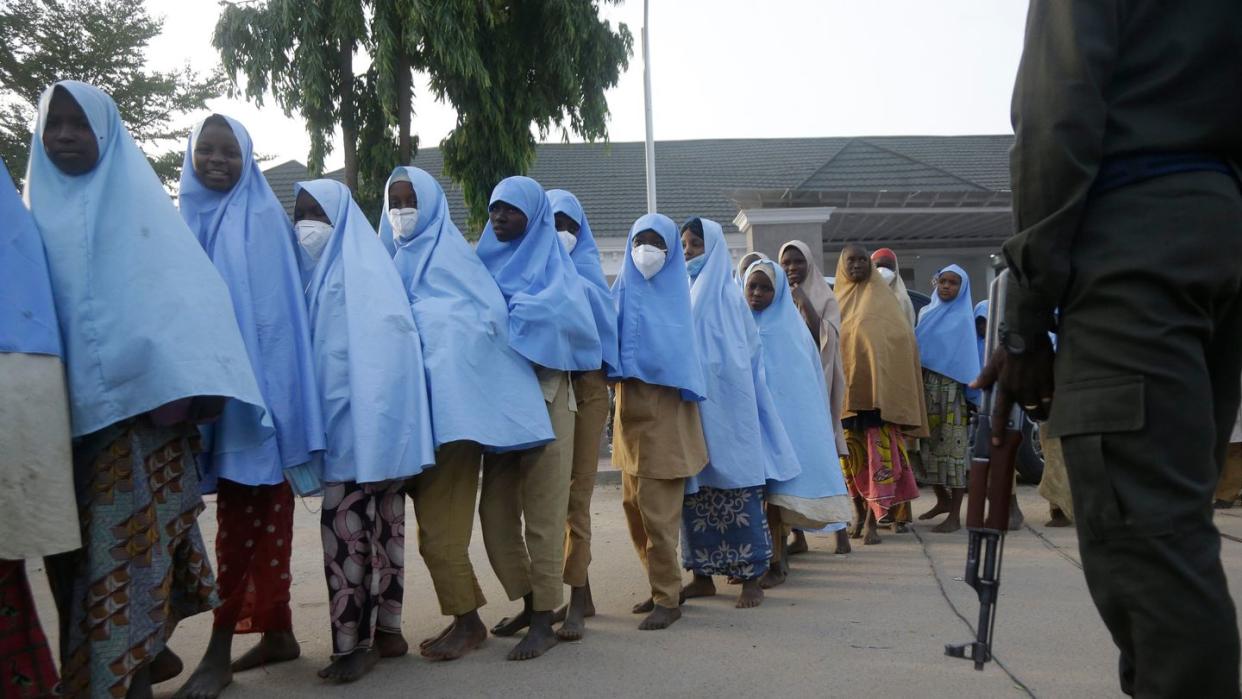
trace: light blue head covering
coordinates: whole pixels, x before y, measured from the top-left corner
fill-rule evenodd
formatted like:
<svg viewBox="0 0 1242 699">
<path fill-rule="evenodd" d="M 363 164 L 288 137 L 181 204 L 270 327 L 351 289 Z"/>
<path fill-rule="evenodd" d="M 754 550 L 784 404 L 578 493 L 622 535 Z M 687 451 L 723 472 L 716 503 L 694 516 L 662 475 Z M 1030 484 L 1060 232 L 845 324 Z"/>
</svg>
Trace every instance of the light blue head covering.
<svg viewBox="0 0 1242 699">
<path fill-rule="evenodd" d="M 754 315 L 764 347 L 763 359 L 772 396 L 802 468 L 801 473 L 790 481 L 769 484 L 769 493 L 812 499 L 846 496 L 847 492 L 835 443 L 830 401 L 818 347 L 793 301 L 786 276 L 780 266 L 769 260 L 759 260 L 748 268 L 746 279 L 761 266 L 773 280 L 775 295 L 772 304 Z"/>
<path fill-rule="evenodd" d="M 378 237 L 343 183 L 323 179 L 296 184 L 295 193 L 306 192 L 317 201 L 335 228 L 314 268 L 304 269 L 310 280 L 306 290 L 314 360 L 327 430 L 327 451 L 324 458 L 323 479 L 328 482 L 377 482 L 414 476 L 434 463 L 434 444 L 420 339 L 400 278 Z"/>
<path fill-rule="evenodd" d="M 239 180 L 227 193 L 209 189 L 200 182 L 193 165 L 193 153 L 202 123 L 193 132 L 185 153 L 179 191 L 180 212 L 229 287 L 233 308 L 262 394 L 276 427 L 275 435 L 255 448 L 241 451 L 231 446 L 238 434 L 247 439 L 263 417 L 253 407 L 234 401 L 227 405 L 221 419 L 206 434 L 212 451 L 199 456 L 207 477 L 217 476 L 248 485 L 273 485 L 284 481 L 283 469 L 310 462 L 313 453 L 325 449 L 324 427 L 311 350 L 310 333 L 297 254 L 297 244 L 287 215 L 260 171 L 249 134 L 239 122 L 223 116 L 240 145 L 243 164 Z"/>
<path fill-rule="evenodd" d="M 392 176 L 402 173 L 410 180 L 418 199 L 419 217 L 414 234 L 397 245 L 394 261 L 406 290 L 416 324 L 423 339 L 423 356 L 430 393 L 435 446 L 458 440 L 473 440 L 492 450 L 503 451 L 533 447 L 555 439 L 545 402 L 531 363 L 508 345 L 508 308 L 494 280 L 453 223 L 444 192 L 433 177 L 417 167 L 397 167 Z M 385 215 L 382 222 L 392 234 Z"/>
<path fill-rule="evenodd" d="M 43 244 L 30 213 L 21 200 L 4 163 L 0 160 L 0 352 L 62 356 L 62 350 L 50 279 Z"/>
<path fill-rule="evenodd" d="M 617 319 L 616 308 L 601 263 L 600 254 L 589 223 L 582 206 L 576 196 L 566 190 L 547 191 L 553 214 L 563 213 L 575 221 L 579 226 L 577 241 L 570 255 L 584 286 L 592 311 L 601 343 L 605 372 L 613 372 L 619 363 L 619 348 L 617 334 Z"/>
<path fill-rule="evenodd" d="M 706 399 L 699 408 L 709 459 L 707 467 L 696 477 L 689 479 L 687 492 L 697 492 L 699 485 L 722 489 L 734 489 L 762 485 L 769 480 L 787 481 L 798 474 L 800 466 L 768 390 L 759 334 L 738 285 L 733 281 L 730 256 L 721 226 L 710 219 L 700 219 L 704 233 L 705 261 L 691 288 L 692 317 L 707 384 Z"/>
<path fill-rule="evenodd" d="M 970 384 L 980 373 L 977 338 L 971 302 L 970 278 L 959 265 L 950 265 L 940 270 L 936 277 L 949 271 L 957 274 L 962 280 L 960 291 L 953 301 L 946 303 L 941 300 L 938 294 L 933 294 L 931 302 L 922 312 L 915 332 L 923 368 L 933 371 L 963 384 Z"/>
<path fill-rule="evenodd" d="M 602 367 L 602 351 L 599 336 L 582 281 L 556 233 L 552 209 L 542 186 L 532 178 L 516 176 L 503 179 L 492 192 L 490 204 L 502 201 L 522 211 L 528 218 L 526 232 L 519 238 L 505 244 L 498 240 L 489 221 L 476 248 L 477 253 L 496 281 L 509 307 L 509 341 L 512 347 L 533 363 L 547 368 L 569 371 L 592 371 Z"/>
<path fill-rule="evenodd" d="M 146 158 L 125 129 L 113 100 L 97 88 L 75 81 L 63 81 L 45 91 L 39 102 L 39 119 L 32 141 L 25 196 L 44 242 L 64 347 L 69 381 L 73 436 L 82 436 L 180 399 L 197 396 L 224 396 L 262 409 L 264 404 L 230 302 L 228 289 L 173 205 Z M 74 177 L 57 169 L 41 143 L 54 87 L 64 88 L 81 106 L 99 143 L 99 161 L 90 172 Z M 259 442 L 271 435 L 270 417 L 254 437 Z"/>
<path fill-rule="evenodd" d="M 986 322 L 988 317 L 989 305 L 989 300 L 985 299 L 974 306 L 974 317 L 976 321 L 981 318 Z M 976 330 L 976 336 L 978 344 L 978 349 L 981 366 L 986 363 L 985 349 L 986 343 L 986 336 L 978 336 Z"/>
<path fill-rule="evenodd" d="M 619 365 L 609 379 L 637 379 L 649 384 L 680 389 L 683 401 L 702 401 L 706 395 L 706 380 L 691 313 L 689 284 L 676 224 L 666 216 L 652 212 L 637 219 L 629 232 L 624 263 L 611 289 L 618 309 Z M 667 248 L 666 264 L 650 279 L 645 279 L 635 266 L 632 257 L 634 237 L 649 229 L 661 236 Z"/>
</svg>

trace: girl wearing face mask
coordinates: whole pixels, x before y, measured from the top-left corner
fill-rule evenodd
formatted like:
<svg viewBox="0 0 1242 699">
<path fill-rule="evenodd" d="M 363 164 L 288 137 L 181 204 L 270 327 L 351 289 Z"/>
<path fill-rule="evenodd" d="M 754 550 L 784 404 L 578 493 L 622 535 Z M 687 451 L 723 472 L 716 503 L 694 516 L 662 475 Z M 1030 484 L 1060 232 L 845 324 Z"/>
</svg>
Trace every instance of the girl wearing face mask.
<svg viewBox="0 0 1242 699">
<path fill-rule="evenodd" d="M 237 439 L 237 448 L 256 448 L 273 433 L 225 283 L 174 207 L 144 155 L 126 131 L 114 101 L 96 87 L 64 80 L 43 93 L 24 192 L 45 248 L 69 382 L 74 467 L 83 549 L 47 559 L 65 635 L 61 637 L 63 693 L 67 696 L 149 696 L 155 676 L 171 621 L 206 611 L 217 605 L 214 578 L 196 519 L 203 509 L 195 452 L 199 450 L 198 424 L 219 416 L 227 401 L 239 402 L 257 418 L 249 439 Z"/>
<path fill-rule="evenodd" d="M 287 479 L 298 484 L 302 494 L 317 490 L 318 478 L 307 472 L 309 462 L 324 449 L 324 428 L 311 351 L 310 334 L 298 264 L 297 243 L 287 215 L 259 169 L 248 132 L 238 121 L 214 114 L 195 129 L 186 152 L 179 192 L 180 213 L 228 285 L 244 342 L 276 429 L 256 448 L 239 448 L 236 443 L 262 427 L 263 413 L 235 400 L 226 405 L 222 418 L 208 433 L 211 449 L 200 458 L 207 490 L 217 489 L 217 556 L 221 605 L 216 610 L 211 642 L 198 668 L 188 682 L 184 693 L 193 696 L 218 694 L 231 680 L 233 671 L 296 659 L 301 651 L 292 629 L 290 599 L 294 493 Z M 230 653 L 234 633 L 262 633 L 260 643 L 233 665 Z"/>
<path fill-rule="evenodd" d="M 597 371 L 574 372 L 573 385 L 577 406 L 575 418 L 573 467 L 566 530 L 566 542 L 563 582 L 571 587 L 570 603 L 557 614 L 564 614 L 564 622 L 557 633 L 562 640 L 579 640 L 583 635 L 586 617 L 595 615 L 587 571 L 591 560 L 591 529 L 590 510 L 599 460 L 600 439 L 609 416 L 610 404 L 606 374 L 618 367 L 617 312 L 600 261 L 600 255 L 588 220 L 581 204 L 573 194 L 564 190 L 551 190 L 547 193 L 555 218 L 558 236 L 568 252 L 583 283 L 601 341 L 603 364 Z"/>
<path fill-rule="evenodd" d="M 329 589 L 333 649 L 332 662 L 318 673 L 321 678 L 339 682 L 352 682 L 367 673 L 379 658 L 404 655 L 408 648 L 400 630 L 403 592 L 404 489 L 408 480 L 434 464 L 434 445 L 420 338 L 400 278 L 375 233 L 343 184 L 328 179 L 297 183 L 294 219 L 303 258 L 313 357 L 327 432 L 322 468 L 324 491 L 321 518 L 325 571 Z"/>
<path fill-rule="evenodd" d="M 894 252 L 888 248 L 881 248 L 872 253 L 872 260 L 880 277 L 894 293 L 903 313 L 913 329 L 916 323 L 916 314 L 906 286 L 901 276 L 898 260 Z"/>
<path fill-rule="evenodd" d="M 706 396 L 707 384 L 691 313 L 690 292 L 684 258 L 678 247 L 677 225 L 661 214 L 646 214 L 634 223 L 629 234 L 626 258 L 612 289 L 617 306 L 620 344 L 619 365 L 609 378 L 617 382 L 613 462 L 623 473 L 623 505 L 632 541 L 648 575 L 652 597 L 634 607 L 634 614 L 648 614 L 639 628 L 645 630 L 665 629 L 680 618 L 681 571 L 678 550 L 686 479 L 700 473 L 709 460 L 698 405 Z"/>
<path fill-rule="evenodd" d="M 483 453 L 521 450 L 547 443 L 555 437 L 532 364 L 508 345 L 508 306 L 487 269 L 453 223 L 444 191 L 433 177 L 418 167 L 396 167 L 386 189 L 388 216 L 381 220 L 381 238 L 395 242 L 394 262 L 422 338 L 436 452 L 436 467 L 414 477 L 408 488 L 418 522 L 418 548 L 428 568 L 443 615 L 454 618 L 447 629 L 420 644 L 421 655 L 434 660 L 453 660 L 483 644 L 488 631 L 477 611 L 487 603 L 478 585 L 469 554 Z M 415 228 L 409 228 L 402 210 L 419 210 Z"/>
</svg>

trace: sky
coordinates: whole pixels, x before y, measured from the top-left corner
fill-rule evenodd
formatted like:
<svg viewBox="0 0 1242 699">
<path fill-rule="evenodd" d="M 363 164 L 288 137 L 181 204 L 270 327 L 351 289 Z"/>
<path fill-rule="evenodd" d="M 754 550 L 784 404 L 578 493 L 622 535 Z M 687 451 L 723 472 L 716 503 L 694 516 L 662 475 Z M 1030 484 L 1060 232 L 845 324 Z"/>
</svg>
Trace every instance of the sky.
<svg viewBox="0 0 1242 699">
<path fill-rule="evenodd" d="M 654 132 L 656 140 L 724 138 L 990 134 L 1010 133 L 1009 100 L 1021 50 L 1027 2 L 1017 0 L 649 0 Z M 164 33 L 151 43 L 148 58 L 153 68 L 168 69 L 187 64 L 206 73 L 218 64 L 219 58 L 209 41 L 221 5 L 214 0 L 146 0 L 152 15 L 164 17 Z M 634 35 L 634 54 L 618 85 L 607 93 L 610 110 L 609 139 L 618 142 L 644 139 L 643 69 L 641 44 L 642 0 L 603 6 L 601 14 L 615 25 L 624 22 Z M 288 117 L 270 100 L 261 108 L 240 99 L 220 98 L 209 103 L 211 110 L 237 118 L 247 126 L 259 152 L 281 162 L 290 158 L 305 162 L 310 141 L 298 116 Z M 423 76 L 416 76 L 413 129 L 423 147 L 436 146 L 455 125 L 453 106 L 435 101 Z M 341 166 L 339 146 L 328 158 L 328 169 Z M 562 133 L 553 131 L 546 140 L 559 141 Z"/>
</svg>

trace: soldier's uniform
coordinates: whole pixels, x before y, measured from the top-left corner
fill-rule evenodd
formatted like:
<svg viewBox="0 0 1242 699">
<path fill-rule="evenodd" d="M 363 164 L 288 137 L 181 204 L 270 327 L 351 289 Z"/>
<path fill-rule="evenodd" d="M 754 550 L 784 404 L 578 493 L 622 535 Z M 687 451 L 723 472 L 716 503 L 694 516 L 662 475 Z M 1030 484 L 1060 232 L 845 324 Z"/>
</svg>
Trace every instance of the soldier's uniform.
<svg viewBox="0 0 1242 699">
<path fill-rule="evenodd" d="M 1211 505 L 1238 405 L 1242 347 L 1242 202 L 1236 167 L 1242 163 L 1242 1 L 1214 0 L 1174 3 L 1157 0 L 1032 0 L 1013 105 L 1016 139 L 1011 161 L 1017 234 L 1004 248 L 1019 288 L 1011 290 L 1002 332 L 1028 346 L 1054 326 L 1053 308 L 1061 308 L 1055 396 L 1049 430 L 1063 441 L 1086 580 L 1096 605 L 1121 652 L 1121 680 L 1124 691 L 1142 696 L 1239 696 L 1239 641 L 1235 611 L 1220 560 L 1220 536 L 1212 524 Z"/>
</svg>

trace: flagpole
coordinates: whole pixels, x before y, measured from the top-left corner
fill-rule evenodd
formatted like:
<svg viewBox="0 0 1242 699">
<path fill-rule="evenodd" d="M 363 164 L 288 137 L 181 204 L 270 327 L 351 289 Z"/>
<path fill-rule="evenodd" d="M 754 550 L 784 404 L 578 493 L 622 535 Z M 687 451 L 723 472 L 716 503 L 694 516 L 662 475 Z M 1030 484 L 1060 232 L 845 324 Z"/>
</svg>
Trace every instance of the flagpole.
<svg viewBox="0 0 1242 699">
<path fill-rule="evenodd" d="M 655 161 L 653 127 L 649 35 L 648 0 L 644 0 L 643 7 L 644 13 L 642 34 L 644 75 L 645 121 L 646 133 L 645 137 L 646 191 L 648 214 L 657 212 Z"/>
</svg>

